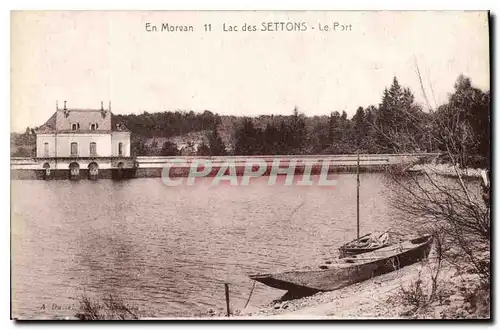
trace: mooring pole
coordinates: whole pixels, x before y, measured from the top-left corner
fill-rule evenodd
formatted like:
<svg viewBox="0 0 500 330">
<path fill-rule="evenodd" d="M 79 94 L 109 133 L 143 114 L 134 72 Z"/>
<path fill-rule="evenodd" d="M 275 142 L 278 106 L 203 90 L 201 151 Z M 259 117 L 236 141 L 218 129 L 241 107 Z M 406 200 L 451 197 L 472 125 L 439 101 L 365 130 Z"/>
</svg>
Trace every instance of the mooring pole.
<svg viewBox="0 0 500 330">
<path fill-rule="evenodd" d="M 226 309 L 227 307 L 227 317 L 231 316 L 230 315 L 230 308 L 229 291 L 229 285 L 226 283 L 224 283 L 225 289 Z"/>
<path fill-rule="evenodd" d="M 359 178 L 360 164 L 360 157 L 359 152 L 358 150 L 357 159 L 357 238 L 359 239 L 360 235 L 360 231 L 359 212 L 359 192 L 360 182 Z"/>
</svg>

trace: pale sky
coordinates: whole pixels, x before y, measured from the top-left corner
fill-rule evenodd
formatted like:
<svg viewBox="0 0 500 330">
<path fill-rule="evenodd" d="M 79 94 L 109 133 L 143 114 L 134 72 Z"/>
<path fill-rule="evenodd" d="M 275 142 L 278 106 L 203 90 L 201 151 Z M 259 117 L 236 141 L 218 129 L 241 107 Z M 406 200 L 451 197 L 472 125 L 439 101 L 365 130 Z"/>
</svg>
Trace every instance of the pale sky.
<svg viewBox="0 0 500 330">
<path fill-rule="evenodd" d="M 303 11 L 289 12 L 120 12 L 69 12 L 13 12 L 11 18 L 11 127 L 14 132 L 43 124 L 55 110 L 56 99 L 61 107 L 65 99 L 69 108 L 99 108 L 102 100 L 106 106 L 111 99 L 113 113 L 120 114 L 175 110 L 212 111 L 221 114 L 248 115 L 271 114 L 290 114 L 296 105 L 305 115 L 319 115 L 345 110 L 350 118 L 359 106 L 378 105 L 383 89 L 391 84 L 394 75 L 402 85 L 410 87 L 420 103 L 424 102 L 415 66 L 416 58 L 431 105 L 444 103 L 458 75 L 462 73 L 470 77 L 475 86 L 484 90 L 489 90 L 489 40 L 487 12 L 323 12 Z M 262 22 L 305 22 L 308 31 L 284 32 L 223 32 L 221 26 L 255 24 L 260 30 Z M 162 23 L 193 25 L 195 32 L 146 32 L 146 22 L 161 28 Z M 334 22 L 351 26 L 351 31 L 320 32 L 318 24 L 333 26 Z M 204 24 L 211 24 L 212 32 L 204 32 Z"/>
</svg>

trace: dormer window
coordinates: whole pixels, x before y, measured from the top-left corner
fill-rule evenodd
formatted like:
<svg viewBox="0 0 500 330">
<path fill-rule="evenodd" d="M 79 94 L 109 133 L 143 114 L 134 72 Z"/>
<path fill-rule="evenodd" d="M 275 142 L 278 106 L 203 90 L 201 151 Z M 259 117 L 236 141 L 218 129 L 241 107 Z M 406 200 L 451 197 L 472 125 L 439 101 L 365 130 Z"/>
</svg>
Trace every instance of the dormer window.
<svg viewBox="0 0 500 330">
<path fill-rule="evenodd" d="M 90 130 L 93 131 L 97 130 L 96 129 L 96 124 L 91 124 L 90 126 Z"/>
<path fill-rule="evenodd" d="M 77 124 L 72 124 L 72 130 L 77 130 Z"/>
</svg>

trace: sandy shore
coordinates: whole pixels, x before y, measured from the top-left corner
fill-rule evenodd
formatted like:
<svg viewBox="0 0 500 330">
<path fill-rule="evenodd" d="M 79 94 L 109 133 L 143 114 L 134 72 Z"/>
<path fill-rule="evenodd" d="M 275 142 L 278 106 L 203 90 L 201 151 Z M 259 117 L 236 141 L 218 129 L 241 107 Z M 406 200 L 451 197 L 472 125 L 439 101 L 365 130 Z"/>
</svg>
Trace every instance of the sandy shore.
<svg viewBox="0 0 500 330">
<path fill-rule="evenodd" d="M 271 318 L 350 318 L 398 318 L 402 311 L 400 306 L 392 306 L 386 302 L 404 285 L 409 283 L 417 278 L 420 270 L 426 270 L 421 264 L 416 264 L 401 269 L 397 271 L 379 276 L 363 282 L 356 284 L 331 292 L 322 292 L 309 297 L 302 298 L 297 300 L 272 303 L 259 309 L 251 308 L 243 311 L 241 316 L 247 316 Z"/>
<path fill-rule="evenodd" d="M 241 312 L 237 311 L 231 318 L 240 319 L 357 319 L 426 318 L 470 318 L 479 317 L 475 311 L 475 307 L 468 301 L 471 292 L 477 285 L 479 279 L 477 275 L 468 273 L 465 267 L 463 272 L 458 272 L 456 267 L 445 263 L 442 267 L 438 282 L 439 286 L 440 298 L 419 310 L 415 311 L 415 306 L 410 306 L 402 300 L 402 288 L 406 289 L 421 278 L 424 293 L 430 292 L 430 278 L 432 267 L 434 267 L 432 252 L 427 261 L 408 266 L 393 272 L 376 277 L 335 291 L 318 293 L 312 296 L 294 300 L 279 302 L 272 302 L 266 305 L 258 307 L 248 307 Z M 220 312 L 216 318 L 224 318 Z"/>
</svg>

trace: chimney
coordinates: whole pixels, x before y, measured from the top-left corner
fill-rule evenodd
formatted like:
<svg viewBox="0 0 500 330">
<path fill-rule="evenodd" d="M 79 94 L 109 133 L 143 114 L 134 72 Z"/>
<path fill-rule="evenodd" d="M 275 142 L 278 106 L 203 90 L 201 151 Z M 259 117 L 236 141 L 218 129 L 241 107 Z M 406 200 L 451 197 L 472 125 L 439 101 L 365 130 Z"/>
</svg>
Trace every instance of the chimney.
<svg viewBox="0 0 500 330">
<path fill-rule="evenodd" d="M 58 100 L 56 100 L 56 110 L 59 110 L 58 105 Z"/>
<path fill-rule="evenodd" d="M 101 101 L 101 110 L 104 110 L 103 105 L 103 101 Z"/>
<path fill-rule="evenodd" d="M 108 110 L 111 111 L 111 102 L 109 99 L 109 103 Z"/>
<path fill-rule="evenodd" d="M 67 101 L 64 101 L 64 110 L 68 110 L 67 109 L 66 105 Z"/>
</svg>

